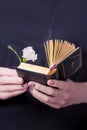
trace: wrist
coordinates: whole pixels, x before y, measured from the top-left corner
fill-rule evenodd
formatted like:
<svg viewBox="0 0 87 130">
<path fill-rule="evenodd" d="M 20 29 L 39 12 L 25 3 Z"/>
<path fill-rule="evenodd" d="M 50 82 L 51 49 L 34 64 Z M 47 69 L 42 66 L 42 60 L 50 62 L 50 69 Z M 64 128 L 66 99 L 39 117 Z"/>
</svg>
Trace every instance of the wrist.
<svg viewBox="0 0 87 130">
<path fill-rule="evenodd" d="M 78 97 L 78 102 L 81 103 L 87 103 L 87 82 L 83 83 L 76 83 L 77 92 L 78 94 L 77 93 Z"/>
</svg>

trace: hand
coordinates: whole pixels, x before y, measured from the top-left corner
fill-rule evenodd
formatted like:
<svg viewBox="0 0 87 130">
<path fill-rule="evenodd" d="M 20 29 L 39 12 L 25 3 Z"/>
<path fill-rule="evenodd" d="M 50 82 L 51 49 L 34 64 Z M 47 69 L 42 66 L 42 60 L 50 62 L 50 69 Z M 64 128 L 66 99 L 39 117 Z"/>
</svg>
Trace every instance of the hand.
<svg viewBox="0 0 87 130">
<path fill-rule="evenodd" d="M 23 88 L 23 79 L 19 77 L 18 76 L 16 70 L 2 67 L 0 67 L 0 99 L 4 100 L 10 98 L 11 98 L 15 96 L 19 95 L 23 93 L 27 90 L 27 85 L 25 84 Z"/>
<path fill-rule="evenodd" d="M 52 107 L 57 109 L 60 108 L 68 106 L 75 104 L 80 104 L 78 103 L 84 102 L 85 98 L 86 98 L 87 101 L 87 96 L 84 95 L 84 93 L 82 84 L 74 82 L 70 80 L 64 81 L 52 80 L 48 80 L 47 84 L 50 86 L 45 86 L 38 83 L 32 81 L 28 83 L 29 87 L 29 91 L 31 94 L 33 96 L 40 101 Z M 85 88 L 86 93 L 87 93 L 87 85 L 86 83 Z"/>
</svg>

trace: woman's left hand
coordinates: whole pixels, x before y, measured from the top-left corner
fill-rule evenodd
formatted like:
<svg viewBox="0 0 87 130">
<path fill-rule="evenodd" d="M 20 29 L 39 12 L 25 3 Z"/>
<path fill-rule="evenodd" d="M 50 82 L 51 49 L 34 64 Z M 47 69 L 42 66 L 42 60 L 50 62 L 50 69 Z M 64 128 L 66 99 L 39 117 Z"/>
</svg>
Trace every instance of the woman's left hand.
<svg viewBox="0 0 87 130">
<path fill-rule="evenodd" d="M 29 91 L 33 97 L 34 97 L 40 101 L 50 106 L 51 107 L 56 109 L 68 106 L 75 104 L 77 104 L 81 103 L 82 99 L 84 98 L 84 94 L 82 94 L 82 91 L 83 87 L 78 85 L 80 85 L 80 83 L 77 83 L 72 81 L 68 79 L 67 81 L 55 80 L 48 80 L 47 84 L 50 86 L 46 86 L 39 83 L 35 82 L 32 81 L 28 83 L 29 87 Z"/>
</svg>

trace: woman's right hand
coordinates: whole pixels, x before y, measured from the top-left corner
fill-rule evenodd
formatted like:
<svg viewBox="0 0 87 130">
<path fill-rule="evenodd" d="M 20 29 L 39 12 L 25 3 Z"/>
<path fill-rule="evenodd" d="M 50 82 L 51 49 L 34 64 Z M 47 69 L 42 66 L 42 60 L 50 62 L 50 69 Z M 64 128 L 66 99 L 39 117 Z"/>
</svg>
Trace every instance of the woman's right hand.
<svg viewBox="0 0 87 130">
<path fill-rule="evenodd" d="M 27 91 L 27 87 L 29 86 L 25 85 L 27 84 L 23 85 L 23 79 L 19 77 L 18 77 L 17 73 L 15 69 L 11 69 L 3 67 L 0 67 L 0 99 L 3 100 L 4 100 L 14 97 L 23 93 L 26 91 Z"/>
</svg>

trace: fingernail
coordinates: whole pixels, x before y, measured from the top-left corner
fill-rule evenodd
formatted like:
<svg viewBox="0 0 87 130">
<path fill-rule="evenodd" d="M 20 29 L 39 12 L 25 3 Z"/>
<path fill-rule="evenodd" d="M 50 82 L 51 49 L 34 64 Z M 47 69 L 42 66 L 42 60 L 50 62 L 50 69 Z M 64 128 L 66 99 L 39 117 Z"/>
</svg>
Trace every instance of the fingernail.
<svg viewBox="0 0 87 130">
<path fill-rule="evenodd" d="M 21 83 L 23 83 L 23 79 L 22 78 L 18 78 L 18 81 Z"/>
<path fill-rule="evenodd" d="M 31 86 L 29 88 L 30 91 L 33 91 L 33 88 L 35 87 Z"/>
<path fill-rule="evenodd" d="M 48 80 L 48 84 L 51 85 L 55 84 L 54 83 L 54 81 L 52 80 Z"/>
<path fill-rule="evenodd" d="M 27 83 L 23 84 L 22 88 L 23 87 L 24 88 L 28 88 L 28 84 Z"/>
<path fill-rule="evenodd" d="M 31 84 L 29 87 L 29 90 L 32 91 L 33 91 L 33 90 L 35 86 L 35 84 Z"/>
</svg>

